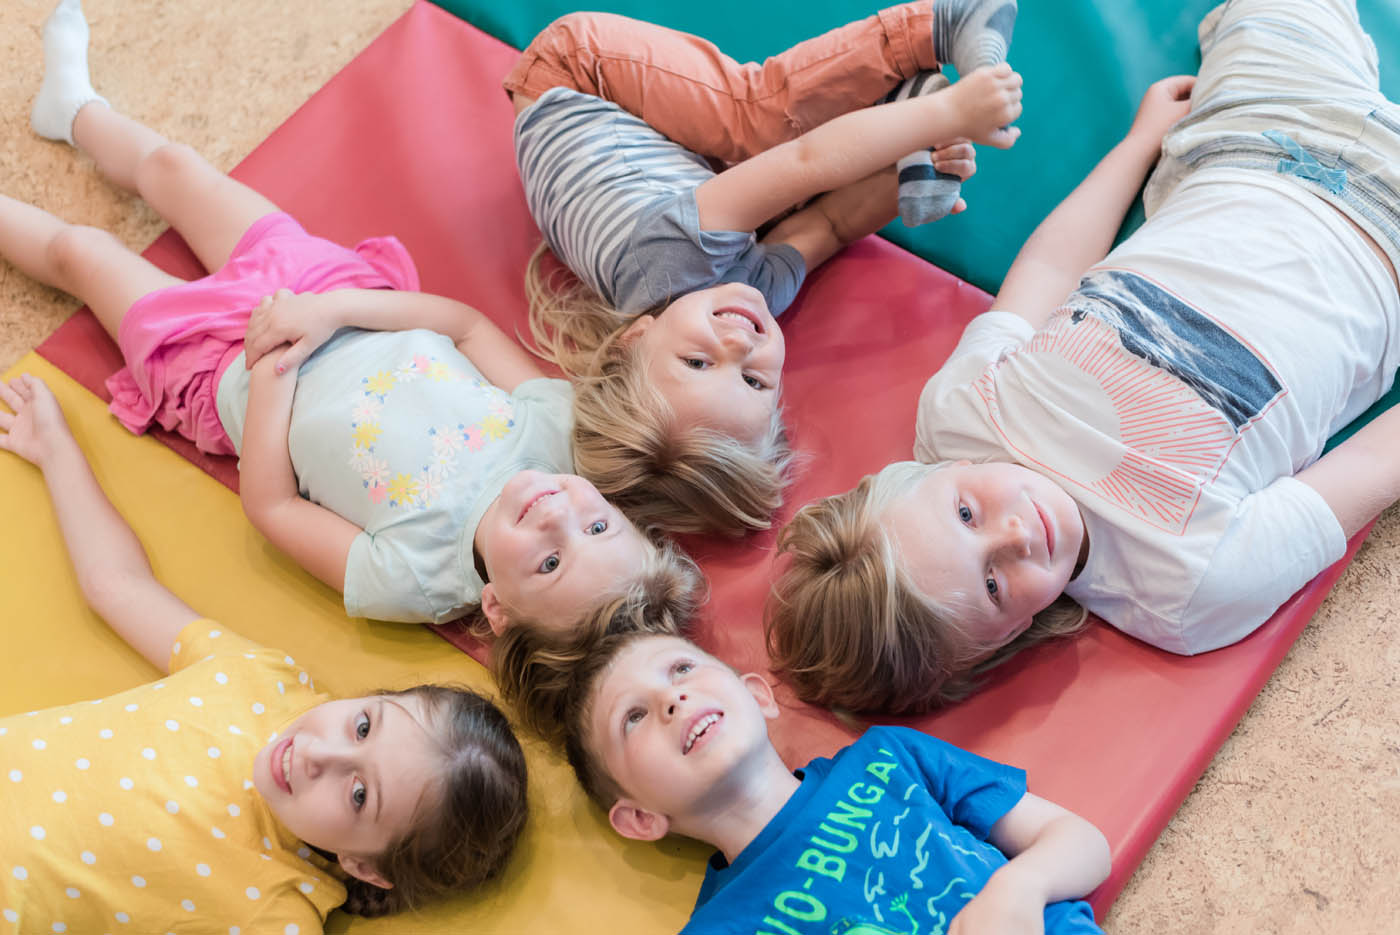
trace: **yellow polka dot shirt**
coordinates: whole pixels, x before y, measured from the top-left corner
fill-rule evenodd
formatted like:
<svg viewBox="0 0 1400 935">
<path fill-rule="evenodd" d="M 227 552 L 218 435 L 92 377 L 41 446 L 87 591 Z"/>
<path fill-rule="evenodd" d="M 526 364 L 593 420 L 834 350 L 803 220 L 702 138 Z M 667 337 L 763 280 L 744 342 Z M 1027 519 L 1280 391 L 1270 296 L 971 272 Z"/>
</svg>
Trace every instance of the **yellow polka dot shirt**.
<svg viewBox="0 0 1400 935">
<path fill-rule="evenodd" d="M 315 691 L 310 677 L 282 652 L 262 648 L 204 619 L 188 624 L 173 646 L 169 677 L 111 697 L 0 719 L 0 933 L 228 933 L 232 935 L 306 935 L 321 932 L 326 914 L 345 900 L 345 889 L 324 861 L 280 825 L 250 781 L 256 752 L 295 717 L 329 698 Z"/>
</svg>

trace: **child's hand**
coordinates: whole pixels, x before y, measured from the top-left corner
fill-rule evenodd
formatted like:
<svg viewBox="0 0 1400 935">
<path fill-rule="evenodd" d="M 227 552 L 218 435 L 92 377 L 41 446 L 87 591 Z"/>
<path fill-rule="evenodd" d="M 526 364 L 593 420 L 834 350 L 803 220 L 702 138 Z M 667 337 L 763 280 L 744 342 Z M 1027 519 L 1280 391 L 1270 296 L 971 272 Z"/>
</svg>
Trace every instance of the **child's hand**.
<svg viewBox="0 0 1400 935">
<path fill-rule="evenodd" d="M 1009 125 L 1022 113 L 1022 78 L 1006 62 L 998 65 L 980 68 L 965 76 L 941 94 L 951 95 L 963 130 L 963 136 L 975 142 L 1003 149 L 1010 148 L 1020 135 L 1020 129 Z"/>
<path fill-rule="evenodd" d="M 62 446 L 75 444 L 58 402 L 43 381 L 29 374 L 23 374 L 6 383 L 0 380 L 0 398 L 14 413 L 0 411 L 0 449 L 8 450 L 42 469 L 55 450 Z"/>
<path fill-rule="evenodd" d="M 1170 127 L 1190 112 L 1190 96 L 1196 80 L 1194 75 L 1178 75 L 1161 79 L 1149 86 L 1143 97 L 1127 137 L 1138 139 L 1156 149 L 1160 147 L 1163 138 Z"/>
<path fill-rule="evenodd" d="M 966 139 L 959 139 L 933 148 L 932 153 L 933 166 L 937 171 L 954 175 L 965 182 L 977 172 L 975 146 Z M 958 214 L 967 209 L 966 201 L 959 197 L 949 213 Z"/>
<path fill-rule="evenodd" d="M 1030 887 L 1020 885 L 1007 864 L 991 876 L 981 892 L 964 906 L 953 919 L 947 935 L 1043 935 L 1045 902 L 1035 896 Z"/>
<path fill-rule="evenodd" d="M 279 358 L 276 369 L 278 373 L 296 369 L 318 348 L 325 343 L 341 324 L 335 317 L 333 303 L 325 301 L 325 296 L 310 293 L 296 294 L 281 288 L 275 295 L 264 298 L 252 313 L 245 335 L 246 367 L 251 370 L 258 359 L 280 347 L 289 345 Z"/>
</svg>

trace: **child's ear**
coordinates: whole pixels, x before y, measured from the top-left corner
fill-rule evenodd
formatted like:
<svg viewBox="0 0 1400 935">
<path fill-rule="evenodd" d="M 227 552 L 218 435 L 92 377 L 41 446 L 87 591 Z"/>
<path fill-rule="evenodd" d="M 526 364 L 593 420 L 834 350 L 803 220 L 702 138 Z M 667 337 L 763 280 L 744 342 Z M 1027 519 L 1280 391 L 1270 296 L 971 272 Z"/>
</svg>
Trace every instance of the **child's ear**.
<svg viewBox="0 0 1400 935">
<path fill-rule="evenodd" d="M 644 314 L 633 320 L 622 332 L 619 339 L 623 345 L 629 345 L 643 335 L 655 322 L 655 316 L 648 314 Z"/>
<path fill-rule="evenodd" d="M 665 837 L 669 830 L 669 820 L 666 816 L 646 809 L 629 799 L 620 799 L 609 811 L 609 820 L 613 828 L 621 835 L 630 839 L 649 841 L 655 841 Z"/>
<path fill-rule="evenodd" d="M 349 874 L 358 879 L 384 889 L 393 889 L 393 884 L 380 874 L 372 863 L 367 860 L 348 855 L 340 855 L 337 859 L 342 868 Z"/>
<path fill-rule="evenodd" d="M 745 673 L 739 677 L 753 696 L 765 718 L 770 719 L 776 719 L 780 713 L 780 709 L 777 703 L 771 686 L 765 678 L 757 673 Z"/>
<path fill-rule="evenodd" d="M 500 637 L 508 625 L 509 621 L 504 604 L 500 600 L 495 591 L 493 584 L 488 582 L 483 587 L 481 595 L 481 608 L 494 635 Z"/>
</svg>

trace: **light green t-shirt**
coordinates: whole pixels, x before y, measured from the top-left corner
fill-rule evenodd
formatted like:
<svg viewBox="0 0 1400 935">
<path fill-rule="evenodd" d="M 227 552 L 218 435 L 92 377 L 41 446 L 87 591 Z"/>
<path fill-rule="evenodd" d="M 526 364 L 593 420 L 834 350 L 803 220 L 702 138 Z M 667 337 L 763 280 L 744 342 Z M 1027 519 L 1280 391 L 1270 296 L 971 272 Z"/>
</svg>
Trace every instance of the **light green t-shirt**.
<svg viewBox="0 0 1400 935">
<path fill-rule="evenodd" d="M 424 330 L 383 332 L 342 329 L 300 368 L 288 444 L 301 494 L 363 528 L 351 547 L 346 567 L 344 602 L 349 615 L 408 622 L 442 622 L 459 617 L 466 606 L 479 602 L 482 582 L 475 568 L 471 541 L 482 514 L 511 476 L 524 469 L 571 474 L 572 391 L 567 381 L 541 378 L 521 383 L 512 394 L 488 383 L 447 336 Z M 220 419 L 236 448 L 241 451 L 249 381 L 242 354 L 225 370 L 216 397 Z"/>
</svg>

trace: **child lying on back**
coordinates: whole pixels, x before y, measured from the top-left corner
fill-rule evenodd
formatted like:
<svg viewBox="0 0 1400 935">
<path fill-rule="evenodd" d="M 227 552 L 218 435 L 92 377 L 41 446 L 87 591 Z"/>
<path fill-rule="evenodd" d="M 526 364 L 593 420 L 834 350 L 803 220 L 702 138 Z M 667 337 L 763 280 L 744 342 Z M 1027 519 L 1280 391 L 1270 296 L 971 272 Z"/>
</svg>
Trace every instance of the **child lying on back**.
<svg viewBox="0 0 1400 935">
<path fill-rule="evenodd" d="M 1026 791 L 1025 772 L 983 759 L 911 729 L 875 727 L 831 759 L 817 758 L 799 771 L 788 770 L 768 737 L 765 721 L 779 714 L 769 683 L 756 673 L 741 675 L 682 638 L 633 632 L 608 636 L 574 675 L 565 727 L 567 755 L 586 791 L 606 809 L 614 829 L 630 839 L 657 840 L 674 831 L 717 846 L 684 935 L 717 932 L 821 933 L 834 932 L 1100 932 L 1087 903 L 1075 901 L 1100 883 L 1109 871 L 1109 850 L 1101 833 L 1084 819 Z"/>
</svg>

